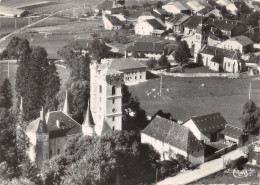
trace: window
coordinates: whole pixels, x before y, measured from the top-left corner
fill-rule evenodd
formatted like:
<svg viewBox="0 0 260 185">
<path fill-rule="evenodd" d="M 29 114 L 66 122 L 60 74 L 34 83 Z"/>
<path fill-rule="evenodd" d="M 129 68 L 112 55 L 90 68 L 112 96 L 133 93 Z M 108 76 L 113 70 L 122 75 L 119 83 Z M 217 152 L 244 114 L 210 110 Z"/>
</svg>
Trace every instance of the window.
<svg viewBox="0 0 260 185">
<path fill-rule="evenodd" d="M 115 86 L 112 86 L 112 95 L 115 95 Z"/>
<path fill-rule="evenodd" d="M 112 104 L 116 103 L 115 102 L 115 99 L 112 99 Z"/>
<path fill-rule="evenodd" d="M 135 76 L 135 81 L 137 78 L 137 76 Z"/>
<path fill-rule="evenodd" d="M 49 151 L 50 159 L 52 156 L 52 150 Z"/>
<path fill-rule="evenodd" d="M 99 88 L 99 92 L 102 93 L 102 86 L 100 84 Z"/>
<path fill-rule="evenodd" d="M 57 154 L 60 154 L 60 149 L 57 149 Z"/>
<path fill-rule="evenodd" d="M 114 125 L 112 128 L 112 131 L 116 130 L 115 129 Z"/>
<path fill-rule="evenodd" d="M 142 76 L 140 76 L 140 79 L 142 79 Z"/>
<path fill-rule="evenodd" d="M 113 116 L 112 119 L 112 121 L 115 121 L 115 116 Z"/>
</svg>

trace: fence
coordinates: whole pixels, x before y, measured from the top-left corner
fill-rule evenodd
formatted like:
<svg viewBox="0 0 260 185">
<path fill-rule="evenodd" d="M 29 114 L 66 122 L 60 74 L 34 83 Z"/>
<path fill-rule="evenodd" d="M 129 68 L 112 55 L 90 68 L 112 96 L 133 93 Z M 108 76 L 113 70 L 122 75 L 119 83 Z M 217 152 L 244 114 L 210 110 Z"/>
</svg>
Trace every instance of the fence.
<svg viewBox="0 0 260 185">
<path fill-rule="evenodd" d="M 229 73 L 171 73 L 167 72 L 157 71 L 152 70 L 151 72 L 157 75 L 162 75 L 176 77 L 220 77 L 235 78 L 239 78 L 239 74 Z"/>
</svg>

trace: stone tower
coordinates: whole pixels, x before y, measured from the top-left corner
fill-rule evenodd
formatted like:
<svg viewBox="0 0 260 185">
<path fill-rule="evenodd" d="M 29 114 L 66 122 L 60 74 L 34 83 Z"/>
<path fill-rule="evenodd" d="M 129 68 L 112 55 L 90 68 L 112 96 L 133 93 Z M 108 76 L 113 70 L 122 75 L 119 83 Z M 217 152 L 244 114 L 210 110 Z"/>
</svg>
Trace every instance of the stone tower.
<svg viewBox="0 0 260 185">
<path fill-rule="evenodd" d="M 83 135 L 90 136 L 94 136 L 95 134 L 95 126 L 92 114 L 90 110 L 90 106 L 89 103 L 90 105 L 89 101 L 88 104 L 87 110 L 86 112 L 84 121 L 82 125 L 82 129 Z"/>
<path fill-rule="evenodd" d="M 196 29 L 194 41 L 194 51 L 195 61 L 197 61 L 197 57 L 202 47 L 206 44 L 207 44 L 207 40 L 206 29 L 205 25 L 203 25 L 203 16 L 201 19 L 201 22 Z"/>
<path fill-rule="evenodd" d="M 104 122 L 113 130 L 122 130 L 122 97 L 121 88 L 123 80 L 123 73 L 115 70 L 109 69 L 108 65 L 107 63 L 101 64 L 94 63 L 90 65 L 90 108 L 95 124 L 95 131 L 97 135 L 102 135 L 102 129 Z"/>
<path fill-rule="evenodd" d="M 42 166 L 44 161 L 49 159 L 49 135 L 47 126 L 46 121 L 44 115 L 43 108 L 40 113 L 40 118 L 38 126 L 36 133 L 36 137 L 35 154 L 35 160 L 37 164 L 38 167 L 40 167 Z"/>
</svg>

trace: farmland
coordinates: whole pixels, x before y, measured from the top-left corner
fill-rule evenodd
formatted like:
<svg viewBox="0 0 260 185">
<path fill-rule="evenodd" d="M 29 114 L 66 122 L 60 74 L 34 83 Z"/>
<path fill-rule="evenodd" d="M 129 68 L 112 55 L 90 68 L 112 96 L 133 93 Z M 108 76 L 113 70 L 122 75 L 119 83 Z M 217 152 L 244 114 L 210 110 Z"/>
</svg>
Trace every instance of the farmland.
<svg viewBox="0 0 260 185">
<path fill-rule="evenodd" d="M 176 78 L 163 76 L 162 97 L 158 96 L 160 84 L 160 78 L 152 79 L 134 86 L 129 87 L 131 92 L 135 95 L 140 97 L 141 107 L 146 111 L 148 115 L 152 115 L 160 109 L 164 111 L 172 114 L 173 118 L 184 121 L 188 119 L 192 116 L 207 114 L 215 112 L 220 112 L 230 124 L 240 126 L 240 122 L 238 120 L 242 112 L 243 105 L 248 99 L 248 88 L 250 79 L 238 79 L 216 78 Z M 260 86 L 259 79 L 252 79 L 252 89 L 251 98 L 260 106 L 260 99 L 259 95 L 260 91 Z M 146 91 L 152 92 L 150 96 L 146 96 Z M 204 83 L 205 87 L 200 86 Z M 154 91 L 151 89 L 157 89 Z"/>
</svg>

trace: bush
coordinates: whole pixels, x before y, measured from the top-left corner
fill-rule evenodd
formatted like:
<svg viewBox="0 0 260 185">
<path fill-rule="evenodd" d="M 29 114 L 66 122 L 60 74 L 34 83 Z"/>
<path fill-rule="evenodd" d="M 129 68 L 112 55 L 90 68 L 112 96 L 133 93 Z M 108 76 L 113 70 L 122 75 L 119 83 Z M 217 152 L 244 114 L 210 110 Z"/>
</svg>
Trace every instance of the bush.
<svg viewBox="0 0 260 185">
<path fill-rule="evenodd" d="M 230 160 L 226 162 L 226 168 L 230 168 L 234 169 L 237 168 L 239 170 L 243 169 L 243 165 L 247 163 L 248 161 L 248 159 L 242 156 L 241 157 L 235 160 Z"/>
</svg>

